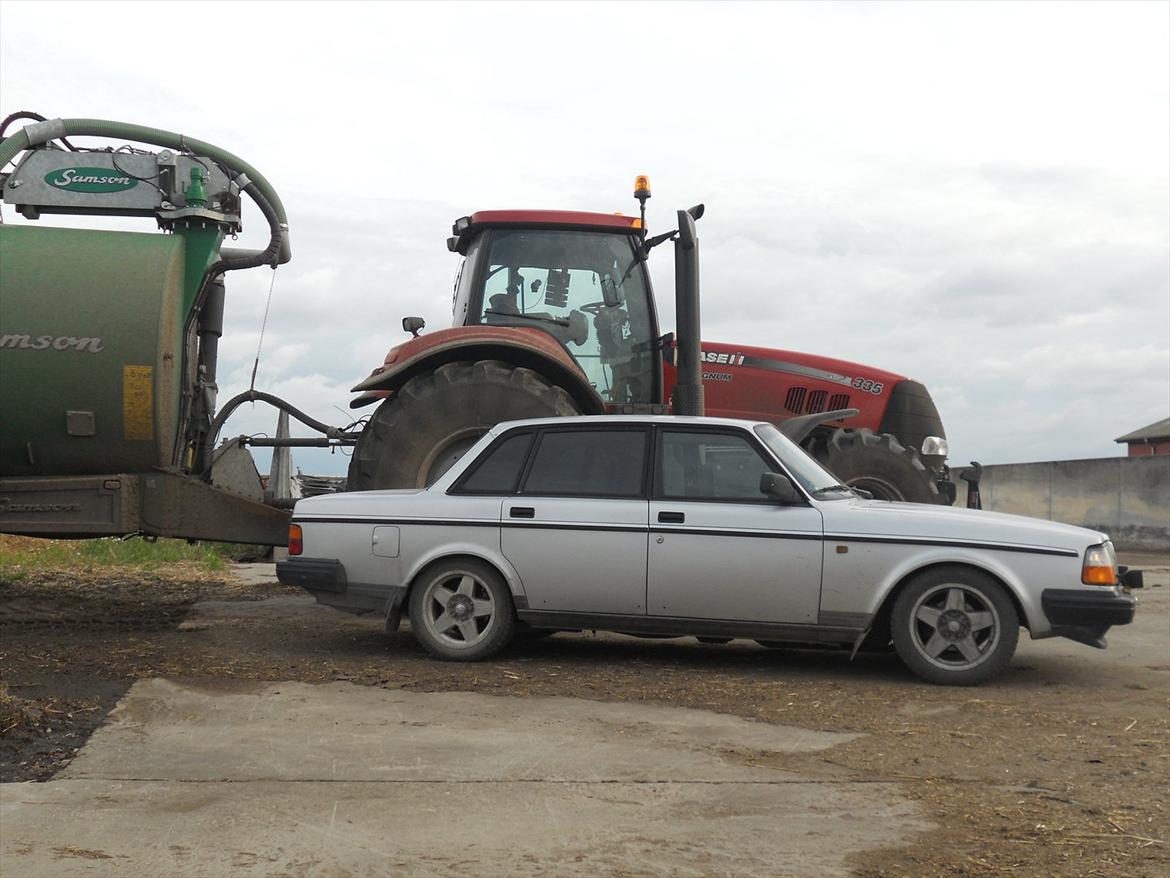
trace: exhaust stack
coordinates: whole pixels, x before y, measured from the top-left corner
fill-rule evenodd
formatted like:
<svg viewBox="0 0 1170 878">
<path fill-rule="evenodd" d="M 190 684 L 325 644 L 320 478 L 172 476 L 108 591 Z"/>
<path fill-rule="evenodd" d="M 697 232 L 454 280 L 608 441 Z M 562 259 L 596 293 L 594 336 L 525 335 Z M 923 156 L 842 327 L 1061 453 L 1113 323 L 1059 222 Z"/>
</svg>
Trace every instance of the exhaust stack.
<svg viewBox="0 0 1170 878">
<path fill-rule="evenodd" d="M 695 221 L 703 215 L 705 207 L 701 204 L 678 212 L 678 234 L 674 243 L 675 267 L 677 382 L 672 395 L 672 408 L 675 415 L 701 416 L 705 413 L 700 344 L 700 304 L 698 240 Z"/>
</svg>

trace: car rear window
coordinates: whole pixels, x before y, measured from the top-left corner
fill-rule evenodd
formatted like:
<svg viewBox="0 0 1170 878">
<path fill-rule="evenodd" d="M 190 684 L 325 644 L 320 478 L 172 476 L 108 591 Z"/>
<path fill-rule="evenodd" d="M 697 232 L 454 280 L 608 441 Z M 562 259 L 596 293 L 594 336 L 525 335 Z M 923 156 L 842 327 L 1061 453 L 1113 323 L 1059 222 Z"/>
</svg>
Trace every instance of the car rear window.
<svg viewBox="0 0 1170 878">
<path fill-rule="evenodd" d="M 459 492 L 482 494 L 512 494 L 515 490 L 533 438 L 533 433 L 523 433 L 509 437 L 489 451 L 486 456 L 476 463 L 471 473 L 458 486 Z"/>
<path fill-rule="evenodd" d="M 542 437 L 523 489 L 524 494 L 540 494 L 609 497 L 640 497 L 643 492 L 643 472 L 646 450 L 645 432 L 640 430 L 547 431 Z"/>
</svg>

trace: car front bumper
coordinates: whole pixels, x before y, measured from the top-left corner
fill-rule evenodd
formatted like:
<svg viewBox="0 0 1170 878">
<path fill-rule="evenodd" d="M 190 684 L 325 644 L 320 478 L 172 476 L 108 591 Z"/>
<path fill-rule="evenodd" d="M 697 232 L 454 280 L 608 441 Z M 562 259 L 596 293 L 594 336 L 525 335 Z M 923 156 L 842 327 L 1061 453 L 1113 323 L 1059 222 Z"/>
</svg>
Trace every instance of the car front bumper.
<svg viewBox="0 0 1170 878">
<path fill-rule="evenodd" d="M 1041 595 L 1042 608 L 1052 627 L 1052 633 L 1098 648 L 1105 648 L 1106 644 L 1104 635 L 1111 626 L 1129 624 L 1133 621 L 1136 609 L 1136 599 L 1132 594 L 1111 590 L 1093 591 L 1085 589 L 1045 589 Z"/>
</svg>

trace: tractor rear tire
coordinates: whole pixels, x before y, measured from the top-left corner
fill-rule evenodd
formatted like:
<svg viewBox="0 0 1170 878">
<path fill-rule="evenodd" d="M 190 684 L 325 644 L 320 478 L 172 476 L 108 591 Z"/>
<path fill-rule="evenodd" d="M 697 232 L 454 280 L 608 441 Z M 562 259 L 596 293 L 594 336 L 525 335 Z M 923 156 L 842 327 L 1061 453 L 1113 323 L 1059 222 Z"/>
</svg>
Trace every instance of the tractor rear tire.
<svg viewBox="0 0 1170 878">
<path fill-rule="evenodd" d="M 568 393 L 532 370 L 496 360 L 448 363 L 408 380 L 396 393 L 381 404 L 360 435 L 349 466 L 347 490 L 354 491 L 427 486 L 436 480 L 493 425 L 505 421 L 528 418 L 577 415 L 581 412 Z"/>
<path fill-rule="evenodd" d="M 839 429 L 816 441 L 812 450 L 813 456 L 845 484 L 870 492 L 875 499 L 935 504 L 943 502 L 937 487 L 934 474 L 926 468 L 914 450 L 905 447 L 891 434 L 875 434 L 871 429 Z"/>
</svg>

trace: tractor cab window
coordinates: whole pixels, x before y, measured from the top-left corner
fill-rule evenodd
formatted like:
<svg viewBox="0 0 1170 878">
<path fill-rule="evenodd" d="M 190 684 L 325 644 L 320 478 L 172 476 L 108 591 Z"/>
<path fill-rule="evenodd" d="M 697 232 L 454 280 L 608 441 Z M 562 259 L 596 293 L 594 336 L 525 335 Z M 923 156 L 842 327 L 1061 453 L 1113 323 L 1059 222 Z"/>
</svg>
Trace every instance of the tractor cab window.
<svg viewBox="0 0 1170 878">
<path fill-rule="evenodd" d="M 569 351 L 603 399 L 609 403 L 652 402 L 655 390 L 652 342 L 655 332 L 643 266 L 635 261 L 634 239 L 631 235 L 580 231 L 494 229 L 486 246 L 480 294 L 472 299 L 479 305 L 478 321 L 469 313 L 467 322 L 540 329 L 556 337 Z"/>
</svg>

